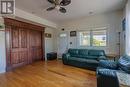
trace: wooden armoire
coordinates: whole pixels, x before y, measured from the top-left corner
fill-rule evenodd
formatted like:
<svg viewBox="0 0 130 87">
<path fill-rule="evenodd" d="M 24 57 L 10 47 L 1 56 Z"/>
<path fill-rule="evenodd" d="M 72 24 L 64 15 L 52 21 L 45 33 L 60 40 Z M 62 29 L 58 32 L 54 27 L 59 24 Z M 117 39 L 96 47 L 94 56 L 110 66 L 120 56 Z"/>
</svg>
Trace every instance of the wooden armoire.
<svg viewBox="0 0 130 87">
<path fill-rule="evenodd" d="M 43 27 L 24 22 L 8 18 L 5 18 L 4 20 L 5 24 L 6 45 L 6 59 L 7 63 L 6 61 L 7 66 L 6 70 L 8 71 L 21 66 L 32 63 L 32 62 L 40 60 L 44 60 L 44 30 L 45 28 Z"/>
</svg>

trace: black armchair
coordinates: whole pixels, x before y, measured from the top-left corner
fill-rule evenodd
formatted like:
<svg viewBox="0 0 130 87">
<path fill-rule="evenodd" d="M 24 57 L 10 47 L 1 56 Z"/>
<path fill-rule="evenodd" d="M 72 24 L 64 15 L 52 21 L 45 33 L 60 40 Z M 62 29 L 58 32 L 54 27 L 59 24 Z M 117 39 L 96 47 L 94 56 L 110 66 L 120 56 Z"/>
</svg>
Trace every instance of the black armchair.
<svg viewBox="0 0 130 87">
<path fill-rule="evenodd" d="M 97 71 L 97 87 L 119 87 L 119 84 L 118 79 L 116 73 L 116 72 L 117 71 L 108 69 L 98 68 Z"/>
<path fill-rule="evenodd" d="M 130 56 L 124 55 L 126 56 L 123 56 L 116 62 L 109 60 L 101 60 L 99 63 L 99 67 L 97 69 L 97 87 L 119 87 L 119 82 L 117 77 L 116 72 L 119 70 L 123 71 L 127 73 L 130 73 Z"/>
</svg>

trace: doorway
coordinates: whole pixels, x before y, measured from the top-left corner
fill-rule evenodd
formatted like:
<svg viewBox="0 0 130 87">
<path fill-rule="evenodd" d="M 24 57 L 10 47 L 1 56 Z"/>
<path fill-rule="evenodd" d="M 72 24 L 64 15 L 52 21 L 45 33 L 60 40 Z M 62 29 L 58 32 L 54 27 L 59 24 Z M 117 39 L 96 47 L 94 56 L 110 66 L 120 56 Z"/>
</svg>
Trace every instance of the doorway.
<svg viewBox="0 0 130 87">
<path fill-rule="evenodd" d="M 68 49 L 68 37 L 66 36 L 68 36 L 66 32 L 62 33 L 60 33 L 59 35 L 59 39 L 58 43 L 59 41 L 58 48 L 58 58 L 61 59 L 62 58 L 62 54 L 65 53 Z"/>
</svg>

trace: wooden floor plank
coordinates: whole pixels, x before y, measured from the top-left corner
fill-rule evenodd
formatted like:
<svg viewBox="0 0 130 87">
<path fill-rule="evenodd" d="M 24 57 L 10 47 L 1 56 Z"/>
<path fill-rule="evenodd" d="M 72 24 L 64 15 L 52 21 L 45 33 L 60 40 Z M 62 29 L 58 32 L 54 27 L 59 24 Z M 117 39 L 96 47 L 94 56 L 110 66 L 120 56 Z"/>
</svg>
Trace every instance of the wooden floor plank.
<svg viewBox="0 0 130 87">
<path fill-rule="evenodd" d="M 20 68 L 18 68 L 10 72 L 4 73 L 5 74 L 0 74 L 0 87 L 96 87 L 96 76 L 94 71 L 92 71 L 84 69 L 74 67 L 65 65 L 63 65 L 61 61 L 56 61 L 56 60 L 54 61 L 44 62 L 42 61 L 34 63 L 30 65 L 25 66 Z"/>
</svg>

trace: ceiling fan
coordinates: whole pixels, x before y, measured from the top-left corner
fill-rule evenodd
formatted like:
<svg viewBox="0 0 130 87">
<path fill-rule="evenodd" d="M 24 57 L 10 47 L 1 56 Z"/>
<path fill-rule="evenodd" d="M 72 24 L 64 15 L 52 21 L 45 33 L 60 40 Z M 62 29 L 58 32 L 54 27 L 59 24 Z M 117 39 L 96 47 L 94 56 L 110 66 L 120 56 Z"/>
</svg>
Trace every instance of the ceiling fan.
<svg viewBox="0 0 130 87">
<path fill-rule="evenodd" d="M 66 13 L 67 12 L 65 8 L 62 6 L 66 6 L 70 4 L 71 2 L 71 0 L 61 0 L 63 1 L 59 0 L 46 0 L 53 5 L 55 5 L 46 9 L 47 11 L 51 11 L 55 9 L 59 10 L 61 13 Z"/>
</svg>

